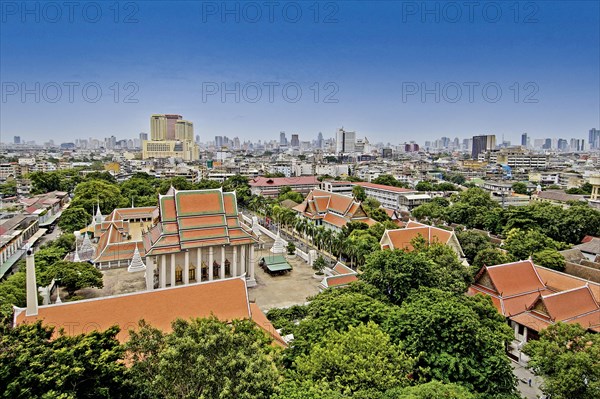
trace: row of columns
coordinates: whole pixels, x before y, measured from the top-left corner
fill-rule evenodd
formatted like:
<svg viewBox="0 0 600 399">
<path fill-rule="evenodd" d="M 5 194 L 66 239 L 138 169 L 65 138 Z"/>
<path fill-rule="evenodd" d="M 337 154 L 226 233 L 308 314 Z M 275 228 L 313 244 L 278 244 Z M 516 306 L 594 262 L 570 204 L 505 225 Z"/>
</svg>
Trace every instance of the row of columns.
<svg viewBox="0 0 600 399">
<path fill-rule="evenodd" d="M 159 287 L 164 289 L 167 285 L 167 258 L 170 258 L 169 281 L 172 287 L 176 285 L 176 253 L 153 256 L 148 256 L 146 260 L 146 281 L 147 289 L 153 289 L 154 285 L 154 270 L 158 266 Z M 230 263 L 231 267 L 230 272 L 232 276 L 240 276 L 246 272 L 250 280 L 254 282 L 255 274 L 254 266 L 255 262 L 253 245 L 243 245 L 241 246 L 232 246 L 232 259 Z M 208 251 L 208 281 L 214 280 L 214 270 L 215 252 L 220 252 L 219 255 L 220 261 L 219 279 L 225 279 L 225 263 L 226 259 L 225 250 L 225 246 L 221 246 L 219 250 L 215 251 L 215 247 L 201 248 L 196 248 L 195 261 L 195 274 L 196 282 L 202 281 L 202 260 L 203 250 Z M 182 269 L 182 282 L 184 285 L 189 284 L 190 280 L 189 272 L 190 260 L 190 249 L 184 252 L 184 263 Z"/>
<path fill-rule="evenodd" d="M 7 261 L 9 257 L 13 255 L 17 250 L 21 248 L 23 241 L 23 236 L 19 236 L 16 240 L 7 245 L 4 249 L 0 254 L 0 264 L 1 264 Z"/>
</svg>

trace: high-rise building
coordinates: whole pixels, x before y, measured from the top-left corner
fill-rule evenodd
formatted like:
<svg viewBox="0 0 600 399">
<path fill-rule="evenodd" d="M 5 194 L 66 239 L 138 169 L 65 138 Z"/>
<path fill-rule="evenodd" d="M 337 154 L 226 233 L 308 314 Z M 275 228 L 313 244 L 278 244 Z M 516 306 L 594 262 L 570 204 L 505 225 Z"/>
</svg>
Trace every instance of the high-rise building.
<svg viewBox="0 0 600 399">
<path fill-rule="evenodd" d="M 342 154 L 353 153 L 355 152 L 356 134 L 355 132 L 350 132 L 346 131 L 345 132 L 343 128 L 339 128 L 336 133 L 336 154 Z"/>
<path fill-rule="evenodd" d="M 182 119 L 182 115 L 166 114 L 156 114 L 151 116 L 151 140 L 157 141 L 158 140 L 176 140 L 176 125 L 178 121 Z"/>
<path fill-rule="evenodd" d="M 281 131 L 280 134 L 280 140 L 279 142 L 280 146 L 287 146 L 287 140 L 285 131 Z"/>
<path fill-rule="evenodd" d="M 521 146 L 526 147 L 528 146 L 528 137 L 527 133 L 523 133 L 521 136 Z"/>
<path fill-rule="evenodd" d="M 299 148 L 300 144 L 299 139 L 299 135 L 297 134 L 292 134 L 291 139 L 291 147 L 298 148 Z"/>
<path fill-rule="evenodd" d="M 155 114 L 151 116 L 150 124 L 151 126 L 151 140 L 142 140 L 142 155 L 143 159 L 154 158 L 181 158 L 185 161 L 194 161 L 199 159 L 199 149 L 198 144 L 194 142 L 193 123 L 182 119 L 180 115 Z M 140 140 L 145 133 L 140 133 Z"/>
<path fill-rule="evenodd" d="M 546 138 L 543 145 L 542 144 L 542 149 L 551 149 L 552 147 L 552 139 L 550 138 Z"/>
<path fill-rule="evenodd" d="M 494 150 L 496 146 L 496 135 L 482 135 L 480 136 L 473 136 L 472 143 L 472 159 L 478 159 L 478 155 L 482 152 Z"/>
<path fill-rule="evenodd" d="M 568 144 L 567 140 L 560 138 L 559 138 L 557 142 L 557 149 L 561 151 L 565 151 L 567 149 L 568 145 Z"/>
<path fill-rule="evenodd" d="M 591 149 L 600 149 L 600 130 L 595 128 L 594 128 L 589 131 L 589 141 L 588 141 L 590 150 Z"/>
<path fill-rule="evenodd" d="M 193 123 L 189 121 L 180 119 L 175 122 L 175 135 L 174 139 L 180 141 L 194 141 L 193 127 Z"/>
<path fill-rule="evenodd" d="M 14 136 L 14 144 L 21 144 L 21 137 L 19 136 Z"/>
<path fill-rule="evenodd" d="M 145 140 L 148 140 L 148 133 L 141 132 L 139 135 L 139 139 L 141 143 L 142 142 Z"/>
<path fill-rule="evenodd" d="M 317 148 L 321 149 L 323 146 L 323 137 L 322 132 L 319 132 L 317 138 L 317 142 L 316 144 Z"/>
<path fill-rule="evenodd" d="M 215 136 L 215 146 L 218 150 L 219 149 L 224 146 L 224 140 L 223 136 Z"/>
<path fill-rule="evenodd" d="M 585 146 L 584 141 L 583 139 L 574 139 L 574 138 L 570 140 L 570 150 L 576 152 L 580 152 L 585 150 Z"/>
</svg>

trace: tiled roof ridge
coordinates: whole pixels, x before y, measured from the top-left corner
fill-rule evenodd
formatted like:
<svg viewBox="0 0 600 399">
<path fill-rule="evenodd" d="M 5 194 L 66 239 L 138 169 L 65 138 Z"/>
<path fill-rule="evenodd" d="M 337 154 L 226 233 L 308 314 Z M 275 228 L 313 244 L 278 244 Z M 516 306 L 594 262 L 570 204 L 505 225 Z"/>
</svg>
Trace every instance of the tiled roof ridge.
<svg viewBox="0 0 600 399">
<path fill-rule="evenodd" d="M 151 294 L 157 292 L 168 290 L 184 289 L 190 287 L 201 285 L 205 285 L 218 283 L 228 281 L 236 280 L 238 279 L 243 281 L 246 288 L 246 296 L 248 296 L 245 275 L 242 276 L 238 276 L 221 279 L 203 281 L 184 285 L 180 285 L 172 287 L 156 288 L 152 290 L 144 290 L 126 293 L 107 296 L 84 299 L 76 301 L 69 301 L 55 304 L 41 305 L 40 304 L 39 309 L 46 308 L 52 308 L 58 306 L 78 305 L 78 304 L 108 299 L 139 295 Z M 15 308 L 21 310 L 26 308 L 21 308 L 15 306 Z"/>
</svg>

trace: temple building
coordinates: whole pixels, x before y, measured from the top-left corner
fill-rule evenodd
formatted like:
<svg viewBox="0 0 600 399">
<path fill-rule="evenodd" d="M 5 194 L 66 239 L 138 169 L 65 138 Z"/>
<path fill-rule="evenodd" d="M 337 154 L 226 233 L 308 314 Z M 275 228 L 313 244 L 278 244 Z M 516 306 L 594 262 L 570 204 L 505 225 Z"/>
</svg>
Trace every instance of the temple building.
<svg viewBox="0 0 600 399">
<path fill-rule="evenodd" d="M 146 207 L 118 208 L 113 210 L 108 216 L 104 217 L 98 207 L 90 225 L 81 231 L 85 236 L 88 232 L 92 233 L 97 243 L 92 260 L 95 266 L 100 269 L 123 268 L 128 267 L 137 249 L 141 256 L 146 256 L 142 242 L 142 233 L 151 227 L 158 216 L 158 210 L 157 206 Z M 79 256 L 83 255 L 80 250 Z"/>
<path fill-rule="evenodd" d="M 332 230 L 341 230 L 349 222 L 364 222 L 370 226 L 376 223 L 373 219 L 369 218 L 362 206 L 361 202 L 356 201 L 350 196 L 324 191 L 319 189 L 315 189 L 311 191 L 303 202 L 293 208 L 299 215 L 312 221 L 317 225 L 321 225 Z"/>
<path fill-rule="evenodd" d="M 380 242 L 381 249 L 400 250 L 413 251 L 412 241 L 421 236 L 427 244 L 434 243 L 440 243 L 448 246 L 454 251 L 458 258 L 464 261 L 465 257 L 464 253 L 454 231 L 439 228 L 413 221 L 408 221 L 403 229 L 385 230 Z"/>
<path fill-rule="evenodd" d="M 138 250 L 145 256 L 146 272 L 146 284 L 149 289 L 171 287 L 181 284 L 186 285 L 193 282 L 209 281 L 241 276 L 245 276 L 248 287 L 255 285 L 255 265 L 254 246 L 258 239 L 251 229 L 242 223 L 238 212 L 235 192 L 224 192 L 220 189 L 179 191 L 171 188 L 167 194 L 159 196 L 158 216 L 154 225 L 143 236 L 143 249 Z"/>
</svg>

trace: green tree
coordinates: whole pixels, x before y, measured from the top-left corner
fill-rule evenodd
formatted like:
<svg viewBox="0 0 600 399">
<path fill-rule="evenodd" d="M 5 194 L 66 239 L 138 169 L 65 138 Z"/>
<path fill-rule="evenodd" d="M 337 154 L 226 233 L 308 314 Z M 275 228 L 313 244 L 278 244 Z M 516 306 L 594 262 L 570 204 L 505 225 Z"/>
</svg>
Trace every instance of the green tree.
<svg viewBox="0 0 600 399">
<path fill-rule="evenodd" d="M 493 306 L 490 298 L 479 295 L 473 297 L 447 292 L 437 289 L 423 289 L 412 295 L 403 303 L 391 330 L 391 335 L 401 340 L 407 353 L 417 359 L 417 377 L 449 383 L 458 383 L 473 391 L 484 394 L 486 398 L 503 397 L 518 397 L 515 393 L 515 380 L 509 360 L 505 353 L 505 344 L 513 339 L 513 331 L 506 323 L 504 318 Z"/>
<path fill-rule="evenodd" d="M 476 268 L 476 271 L 485 265 L 486 266 L 491 266 L 501 264 L 509 263 L 515 261 L 515 259 L 512 255 L 497 248 L 489 247 L 491 248 L 486 248 L 478 252 L 473 261 L 472 266 Z"/>
<path fill-rule="evenodd" d="M 194 188 L 192 183 L 185 178 L 186 177 L 178 176 L 173 178 L 167 179 L 161 179 L 159 187 L 159 193 L 163 195 L 167 193 L 171 186 L 178 190 L 190 190 Z"/>
<path fill-rule="evenodd" d="M 512 184 L 512 191 L 516 193 L 517 194 L 528 194 L 528 191 L 527 184 L 522 182 L 516 182 Z"/>
<path fill-rule="evenodd" d="M 76 291 L 83 288 L 91 287 L 102 288 L 103 286 L 102 273 L 94 266 L 85 262 L 81 262 L 59 261 L 48 267 L 45 273 L 46 281 L 56 280 L 58 285 L 65 288 L 69 296 L 73 296 Z"/>
<path fill-rule="evenodd" d="M 126 367 L 123 362 L 123 349 L 116 338 L 118 327 L 112 327 L 103 332 L 95 331 L 84 335 L 70 336 L 55 334 L 53 328 L 42 326 L 40 321 L 33 324 L 26 324 L 10 329 L 0 337 L 0 397 L 9 399 L 47 399 L 51 398 L 72 399 L 110 399 L 128 397 L 127 393 L 122 384 Z"/>
<path fill-rule="evenodd" d="M 516 228 L 509 231 L 506 239 L 502 247 L 509 252 L 514 257 L 521 260 L 526 259 L 533 255 L 535 253 L 545 249 L 563 250 L 567 246 L 548 237 L 542 233 L 536 230 L 529 230 L 525 231 Z"/>
<path fill-rule="evenodd" d="M 333 387 L 345 394 L 360 392 L 382 392 L 389 388 L 405 386 L 409 384 L 409 375 L 413 367 L 414 362 L 410 357 L 404 354 L 400 347 L 390 342 L 390 337 L 375 324 L 371 322 L 366 325 L 362 324 L 356 327 L 350 326 L 348 331 L 343 332 L 331 331 L 322 342 L 312 347 L 309 354 L 298 357 L 295 362 L 297 378 L 315 381 L 326 381 Z"/>
<path fill-rule="evenodd" d="M 351 398 L 333 389 L 325 382 L 318 382 L 308 381 L 288 381 L 277 388 L 277 392 L 270 399 L 349 399 Z"/>
<path fill-rule="evenodd" d="M 324 270 L 327 264 L 323 256 L 319 255 L 314 261 L 312 267 L 315 272 L 320 275 L 323 274 L 323 270 Z"/>
<path fill-rule="evenodd" d="M 314 345 L 324 339 L 328 331 L 347 331 L 349 326 L 355 326 L 372 321 L 379 325 L 385 325 L 391 316 L 398 309 L 384 302 L 385 298 L 374 288 L 363 282 L 351 283 L 349 288 L 330 290 L 326 290 L 312 298 L 306 308 L 292 315 L 290 321 L 296 322 L 300 319 L 298 324 L 292 324 L 294 330 L 288 331 L 295 336 L 294 345 L 286 350 L 292 359 L 301 354 L 307 354 Z"/>
<path fill-rule="evenodd" d="M 532 255 L 532 259 L 535 264 L 559 271 L 563 271 L 565 267 L 566 262 L 564 257 L 556 249 L 548 248 L 537 252 Z"/>
<path fill-rule="evenodd" d="M 72 233 L 70 232 L 78 231 L 84 228 L 89 224 L 91 220 L 91 216 L 87 213 L 85 209 L 81 207 L 69 207 L 62 213 L 58 223 L 59 227 L 62 231 Z"/>
<path fill-rule="evenodd" d="M 420 181 L 420 182 L 416 184 L 415 189 L 418 191 L 434 191 L 434 187 L 432 183 L 427 181 Z"/>
<path fill-rule="evenodd" d="M 476 399 L 475 395 L 467 390 L 466 388 L 460 385 L 451 383 L 444 383 L 437 381 L 431 381 L 431 382 L 409 387 L 392 389 L 386 392 L 381 399 Z"/>
<path fill-rule="evenodd" d="M 4 183 L 0 184 L 0 194 L 5 197 L 9 197 L 16 196 L 17 194 L 17 183 L 15 179 L 9 179 Z"/>
<path fill-rule="evenodd" d="M 466 231 L 458 232 L 456 235 L 459 241 L 464 253 L 466 258 L 470 264 L 472 264 L 477 254 L 481 251 L 492 247 L 491 240 L 489 236 L 479 233 L 475 231 L 470 231 Z"/>
<path fill-rule="evenodd" d="M 158 190 L 156 185 L 159 181 L 151 176 L 145 175 L 149 177 L 133 177 L 121 183 L 120 186 L 122 198 L 121 205 L 123 207 L 129 207 L 133 201 L 135 207 L 149 206 L 153 206 L 157 205 L 158 199 Z"/>
<path fill-rule="evenodd" d="M 359 185 L 355 185 L 352 189 L 352 193 L 354 198 L 358 201 L 362 201 L 366 200 L 367 196 L 364 187 L 363 187 Z"/>
<path fill-rule="evenodd" d="M 541 331 L 539 340 L 529 341 L 523 350 L 530 358 L 529 365 L 535 372 L 543 378 L 542 391 L 554 399 L 591 399 L 600 397 L 600 335 L 588 332 L 578 324 L 571 324 L 557 323 Z"/>
<path fill-rule="evenodd" d="M 463 292 L 467 289 L 468 270 L 460 263 L 452 250 L 440 244 L 433 244 L 427 248 L 423 246 L 411 252 L 400 250 L 385 250 L 375 252 L 368 257 L 365 265 L 361 268 L 362 272 L 359 276 L 360 279 L 376 287 L 394 303 L 399 304 L 412 292 L 422 287 L 437 287 L 453 291 Z"/>
<path fill-rule="evenodd" d="M 393 176 L 389 174 L 382 174 L 372 181 L 372 183 L 376 184 L 380 184 L 389 186 L 402 187 L 406 187 L 404 186 L 406 185 L 399 181 Z"/>
<path fill-rule="evenodd" d="M 105 216 L 121 205 L 122 201 L 121 191 L 118 185 L 109 183 L 103 180 L 91 180 L 78 184 L 75 190 L 73 199 L 70 206 L 74 208 L 84 208 L 89 215 L 94 214 L 94 208 L 99 202 L 101 211 Z"/>
<path fill-rule="evenodd" d="M 130 332 L 130 339 L 126 346 L 132 365 L 128 371 L 129 380 L 140 397 L 150 398 L 181 399 L 203 398 L 210 399 L 232 398 L 251 399 L 268 399 L 275 390 L 280 378 L 276 363 L 278 356 L 278 349 L 270 345 L 271 340 L 250 320 L 235 320 L 230 324 L 223 323 L 213 317 L 206 319 L 196 319 L 189 321 L 177 320 L 172 323 L 172 333 L 165 333 L 144 323 L 140 324 L 140 330 Z"/>
<path fill-rule="evenodd" d="M 244 176 L 237 174 L 226 179 L 223 184 L 223 191 L 229 192 L 235 190 L 238 203 L 243 206 L 247 205 L 251 197 L 251 192 L 248 178 Z"/>
</svg>

